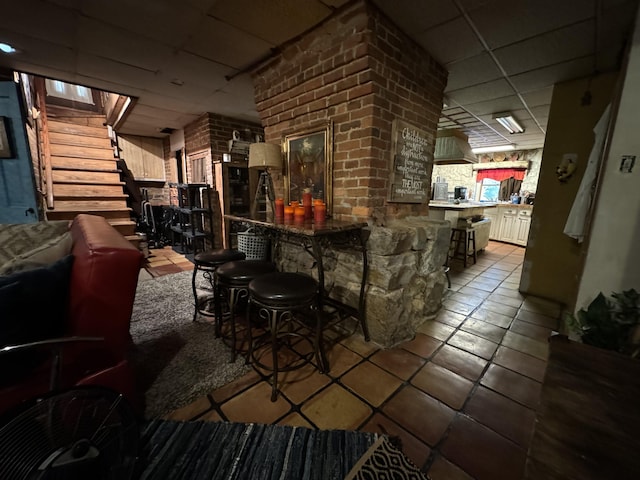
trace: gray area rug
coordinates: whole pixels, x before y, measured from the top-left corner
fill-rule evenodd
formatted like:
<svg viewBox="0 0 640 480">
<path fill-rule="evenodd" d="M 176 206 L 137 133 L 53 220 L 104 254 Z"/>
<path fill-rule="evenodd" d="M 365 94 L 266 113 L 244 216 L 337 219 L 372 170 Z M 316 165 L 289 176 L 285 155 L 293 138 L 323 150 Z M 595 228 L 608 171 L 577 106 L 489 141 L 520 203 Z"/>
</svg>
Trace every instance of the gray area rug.
<svg viewBox="0 0 640 480">
<path fill-rule="evenodd" d="M 132 363 L 135 368 L 137 387 L 145 393 L 145 418 L 152 418 L 161 416 L 190 403 L 194 400 L 239 377 L 251 369 L 240 355 L 234 364 L 230 363 L 230 349 L 221 339 L 215 338 L 213 323 L 205 322 L 201 315 L 198 322 L 193 322 L 194 303 L 191 285 L 192 272 L 186 271 L 178 273 L 140 281 L 137 289 L 130 330 L 135 346 L 132 355 Z M 206 283 L 201 279 L 198 286 L 204 288 Z M 200 295 L 207 292 L 199 289 Z"/>
</svg>

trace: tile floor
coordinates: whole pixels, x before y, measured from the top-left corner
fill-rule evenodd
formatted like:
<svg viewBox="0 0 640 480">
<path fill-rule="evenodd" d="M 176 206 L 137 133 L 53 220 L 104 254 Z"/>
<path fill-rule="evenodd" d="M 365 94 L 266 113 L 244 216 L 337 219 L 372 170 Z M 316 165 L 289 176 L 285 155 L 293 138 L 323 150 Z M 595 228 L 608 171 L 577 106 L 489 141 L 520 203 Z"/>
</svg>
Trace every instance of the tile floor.
<svg viewBox="0 0 640 480">
<path fill-rule="evenodd" d="M 329 351 L 330 373 L 322 375 L 310 365 L 282 376 L 281 393 L 276 402 L 271 403 L 269 378 L 256 370 L 171 414 L 170 418 L 184 420 L 220 420 L 295 425 L 327 429 L 353 429 L 381 432 L 400 437 L 404 452 L 433 479 L 518 479 L 522 477 L 546 363 L 548 335 L 557 327 L 560 310 L 558 306 L 539 299 L 525 297 L 518 292 L 524 248 L 491 242 L 476 264 L 467 268 L 452 266 L 451 287 L 436 318 L 423 324 L 413 340 L 386 350 L 364 341 L 358 333 L 346 337 L 338 331 L 329 332 Z M 147 270 L 153 276 L 191 268 L 167 249 L 154 251 Z"/>
</svg>

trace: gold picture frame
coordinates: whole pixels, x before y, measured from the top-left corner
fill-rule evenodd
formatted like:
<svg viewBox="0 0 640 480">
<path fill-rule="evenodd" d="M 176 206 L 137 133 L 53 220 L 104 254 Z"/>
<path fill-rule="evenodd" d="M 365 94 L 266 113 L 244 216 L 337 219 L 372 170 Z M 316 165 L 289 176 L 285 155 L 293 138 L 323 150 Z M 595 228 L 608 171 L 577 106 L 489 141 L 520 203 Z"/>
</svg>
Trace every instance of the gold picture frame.
<svg viewBox="0 0 640 480">
<path fill-rule="evenodd" d="M 285 203 L 297 200 L 302 200 L 302 193 L 307 188 L 311 189 L 313 199 L 322 199 L 326 204 L 328 213 L 332 213 L 333 157 L 333 123 L 329 122 L 322 125 L 308 128 L 299 132 L 285 136 L 283 142 L 283 150 L 285 154 L 284 191 Z"/>
</svg>

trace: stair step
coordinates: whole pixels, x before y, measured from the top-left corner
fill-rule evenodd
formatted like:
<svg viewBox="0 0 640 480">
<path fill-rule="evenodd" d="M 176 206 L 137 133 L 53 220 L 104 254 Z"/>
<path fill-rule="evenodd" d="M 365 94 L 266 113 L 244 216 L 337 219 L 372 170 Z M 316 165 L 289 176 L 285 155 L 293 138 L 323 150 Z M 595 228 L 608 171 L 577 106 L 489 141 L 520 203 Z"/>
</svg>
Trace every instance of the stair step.
<svg viewBox="0 0 640 480">
<path fill-rule="evenodd" d="M 112 211 L 116 210 L 120 211 L 129 210 L 126 206 L 126 202 L 123 200 L 89 200 L 86 199 L 82 200 L 54 200 L 54 210 L 59 211 L 92 211 L 96 212 L 105 211 Z"/>
<path fill-rule="evenodd" d="M 68 182 L 101 185 L 124 184 L 120 180 L 120 175 L 118 171 L 111 170 L 109 171 L 89 171 L 60 169 L 54 169 L 52 172 L 52 176 L 54 184 L 60 182 Z"/>
<path fill-rule="evenodd" d="M 62 146 L 80 146 L 93 148 L 108 149 L 111 153 L 113 150 L 110 139 L 106 137 L 100 137 L 81 135 L 70 133 L 49 132 L 49 140 L 51 145 Z"/>
<path fill-rule="evenodd" d="M 127 220 L 129 221 L 121 220 L 109 220 L 109 223 L 120 233 L 125 237 L 129 235 L 135 235 L 136 225 L 135 221 Z"/>
<path fill-rule="evenodd" d="M 113 149 L 111 148 L 93 148 L 90 146 L 62 145 L 52 144 L 50 146 L 51 157 L 70 157 L 82 159 L 110 160 L 114 160 Z"/>
<path fill-rule="evenodd" d="M 74 170 L 85 170 L 110 172 L 119 171 L 115 159 L 107 160 L 87 159 L 67 157 L 57 156 L 51 156 L 51 162 L 52 168 L 62 168 Z"/>
<path fill-rule="evenodd" d="M 64 210 L 47 210 L 46 215 L 48 220 L 72 220 L 77 215 L 82 213 L 102 216 L 108 220 L 117 219 L 123 219 L 130 218 L 131 209 L 127 208 L 127 209 L 97 210 L 76 210 L 72 209 Z"/>
<path fill-rule="evenodd" d="M 54 183 L 53 188 L 54 197 L 125 197 L 122 186 L 118 185 L 110 186 L 112 185 L 75 184 L 69 183 L 57 184 Z"/>
<path fill-rule="evenodd" d="M 48 118 L 48 128 L 50 133 L 61 133 L 81 136 L 94 137 L 108 139 L 108 131 L 106 127 L 101 125 L 97 127 L 77 124 L 75 123 L 69 123 L 65 121 L 60 121 L 53 118 Z"/>
</svg>

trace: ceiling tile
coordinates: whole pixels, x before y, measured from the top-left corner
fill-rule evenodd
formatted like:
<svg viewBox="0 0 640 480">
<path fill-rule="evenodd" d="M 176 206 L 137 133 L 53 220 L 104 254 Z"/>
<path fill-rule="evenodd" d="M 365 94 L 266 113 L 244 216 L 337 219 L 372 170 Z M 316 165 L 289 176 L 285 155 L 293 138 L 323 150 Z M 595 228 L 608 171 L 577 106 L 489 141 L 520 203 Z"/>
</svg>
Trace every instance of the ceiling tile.
<svg viewBox="0 0 640 480">
<path fill-rule="evenodd" d="M 17 55 L 0 55 L 0 62 L 4 65 L 9 65 L 13 63 L 30 63 L 45 68 L 56 68 L 56 66 L 61 70 L 69 71 L 72 75 L 76 73 L 76 57 L 72 48 L 55 43 L 48 42 L 25 34 L 8 31 L 2 31 L 2 40 L 10 44 L 21 52 Z"/>
<path fill-rule="evenodd" d="M 73 47 L 75 42 L 76 15 L 73 10 L 44 2 L 29 0 L 3 2 L 2 11 L 0 15 L 0 31 L 3 38 L 7 32 L 21 33 L 30 37 L 55 43 L 62 46 Z M 38 14 L 33 14 L 36 7 Z"/>
<path fill-rule="evenodd" d="M 240 69 L 245 67 L 268 54 L 273 45 L 231 26 L 208 16 L 201 26 L 184 46 L 184 50 L 233 68 Z"/>
<path fill-rule="evenodd" d="M 279 45 L 296 36 L 301 34 L 319 23 L 333 11 L 321 2 L 316 0 L 308 0 L 304 2 L 297 0 L 264 1 L 246 0 L 233 0 L 235 1 L 216 2 L 208 12 L 210 16 L 218 20 L 236 27 L 240 30 L 251 33 L 255 36 L 272 45 Z"/>
<path fill-rule="evenodd" d="M 509 77 L 520 92 L 525 92 L 530 90 L 534 90 L 550 86 L 563 81 L 589 75 L 593 72 L 594 62 L 594 56 L 588 56 L 534 70 Z"/>
<path fill-rule="evenodd" d="M 495 98 L 508 96 L 514 93 L 513 89 L 505 79 L 501 78 L 500 79 L 446 93 L 450 100 L 460 105 L 465 105 L 471 103 L 481 102 L 487 100 Z"/>
<path fill-rule="evenodd" d="M 456 62 L 445 65 L 449 73 L 448 80 L 445 93 L 500 78 L 502 74 L 488 53 L 484 52 L 479 55 Z"/>
<path fill-rule="evenodd" d="M 174 54 L 169 57 L 167 62 L 161 71 L 160 76 L 170 82 L 174 80 L 180 80 L 184 82 L 183 88 L 188 88 L 193 85 L 201 88 L 207 91 L 212 92 L 223 87 L 228 83 L 225 79 L 225 75 L 228 75 L 234 71 L 229 67 L 187 52 L 181 51 Z"/>
<path fill-rule="evenodd" d="M 452 0 L 433 0 L 428 2 L 428 8 L 425 12 L 425 4 L 424 0 L 404 0 L 402 3 L 402 8 L 398 8 L 398 0 L 375 0 L 374 3 L 378 5 L 380 9 L 390 17 L 394 19 L 395 23 L 410 34 L 418 34 L 438 25 L 452 20 L 460 16 L 460 12 Z"/>
<path fill-rule="evenodd" d="M 80 2 L 82 14 L 120 27 L 163 44 L 175 46 L 182 45 L 193 32 L 200 28 L 201 20 L 205 17 L 203 13 L 183 2 L 178 2 L 171 0 L 93 0 Z"/>
<path fill-rule="evenodd" d="M 544 105 L 550 105 L 553 91 L 553 86 L 549 86 L 541 89 L 522 93 L 522 96 L 530 108 L 532 107 Z"/>
<path fill-rule="evenodd" d="M 141 36 L 95 19 L 80 17 L 78 21 L 78 27 L 77 34 L 79 50 L 95 55 L 151 71 L 159 71 L 168 60 L 172 50 L 167 46 L 159 44 Z"/>
<path fill-rule="evenodd" d="M 86 53 L 80 52 L 77 57 L 78 65 L 78 73 L 84 76 L 98 79 L 103 78 L 108 78 L 112 79 L 117 78 L 118 84 L 122 85 L 125 90 L 120 93 L 127 93 L 129 88 L 137 88 L 142 85 L 146 88 L 155 81 L 156 76 L 153 72 L 91 55 Z"/>
<path fill-rule="evenodd" d="M 459 61 L 479 54 L 484 50 L 474 33 L 463 18 L 458 18 L 454 20 L 430 29 L 415 36 L 417 42 L 439 62 L 444 65 L 455 61 Z"/>
<path fill-rule="evenodd" d="M 494 54 L 509 76 L 543 67 L 550 64 L 555 64 L 592 54 L 595 22 L 591 20 L 558 30 L 521 42 L 495 50 Z"/>
<path fill-rule="evenodd" d="M 526 39 L 593 17 L 595 0 L 544 0 L 526 1 L 498 0 L 493 2 L 490 9 L 479 9 L 469 12 L 470 17 L 491 49 L 496 49 Z"/>
<path fill-rule="evenodd" d="M 522 108 L 522 104 L 519 98 L 515 94 L 507 96 L 477 103 L 470 103 L 465 106 L 470 112 L 477 116 L 491 114 L 497 112 L 516 110 Z"/>
</svg>

